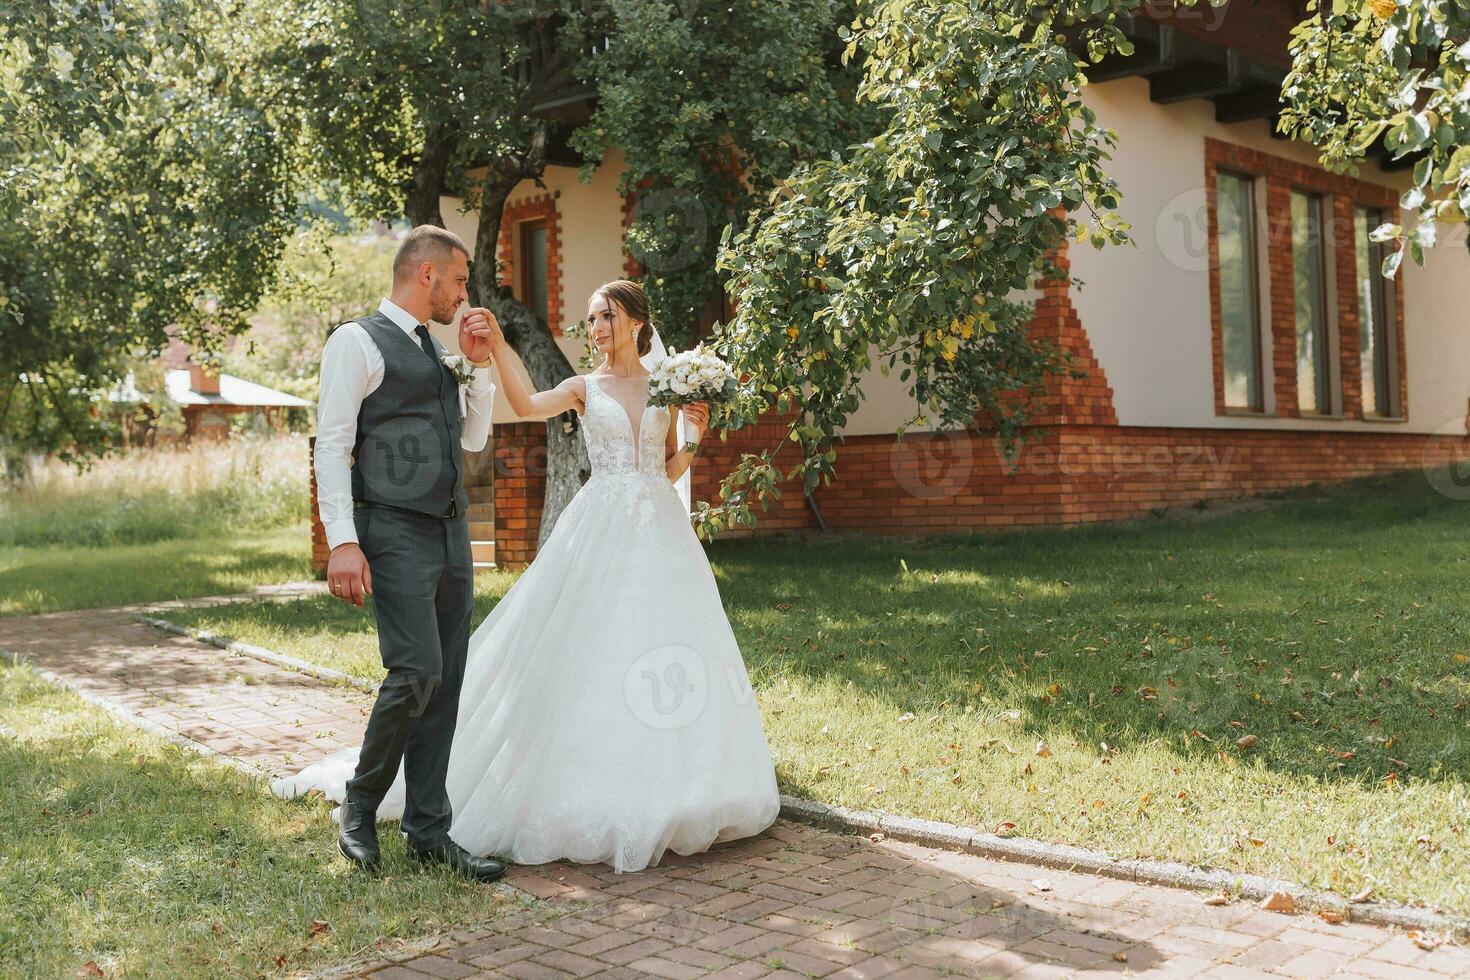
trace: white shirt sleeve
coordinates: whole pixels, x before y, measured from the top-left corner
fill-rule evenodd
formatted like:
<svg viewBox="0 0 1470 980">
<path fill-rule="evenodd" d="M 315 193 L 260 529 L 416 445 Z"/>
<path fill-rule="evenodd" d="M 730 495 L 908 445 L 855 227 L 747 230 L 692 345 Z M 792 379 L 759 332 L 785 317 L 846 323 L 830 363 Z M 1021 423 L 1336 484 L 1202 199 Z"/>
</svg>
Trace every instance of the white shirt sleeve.
<svg viewBox="0 0 1470 980">
<path fill-rule="evenodd" d="M 326 342 L 322 357 L 314 464 L 317 486 L 319 515 L 323 523 L 329 548 L 357 541 L 353 511 L 351 479 L 351 456 L 356 440 L 357 419 L 363 399 L 381 384 L 383 375 L 382 357 L 376 345 L 358 324 L 349 321 L 333 332 Z"/>
<path fill-rule="evenodd" d="M 485 448 L 491 428 L 494 398 L 496 386 L 490 379 L 488 368 L 476 368 L 466 393 L 467 415 L 462 426 L 461 448 L 468 451 L 477 452 Z"/>
</svg>

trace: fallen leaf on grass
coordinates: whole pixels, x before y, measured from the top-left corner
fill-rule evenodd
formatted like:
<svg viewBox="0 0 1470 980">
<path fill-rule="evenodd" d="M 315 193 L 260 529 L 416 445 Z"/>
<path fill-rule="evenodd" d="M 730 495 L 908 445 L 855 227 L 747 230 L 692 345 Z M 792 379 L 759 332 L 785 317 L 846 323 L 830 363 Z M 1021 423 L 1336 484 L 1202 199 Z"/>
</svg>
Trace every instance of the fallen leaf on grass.
<svg viewBox="0 0 1470 980">
<path fill-rule="evenodd" d="M 1288 892 L 1277 891 L 1272 893 L 1262 900 L 1259 906 L 1263 910 L 1287 913 L 1294 913 L 1295 909 L 1294 897 Z"/>
<path fill-rule="evenodd" d="M 1011 821 L 1003 821 L 994 827 L 994 833 L 999 836 L 1007 836 L 1015 830 L 1016 824 Z"/>
<path fill-rule="evenodd" d="M 1257 735 L 1247 735 L 1237 740 L 1236 744 L 1238 749 L 1243 752 L 1249 750 L 1256 745 L 1259 739 Z"/>
<path fill-rule="evenodd" d="M 1051 756 L 1051 751 L 1044 741 L 1038 741 L 1035 751 L 1036 757 L 1046 758 Z"/>
<path fill-rule="evenodd" d="M 329 923 L 323 920 L 313 920 L 310 929 L 310 935 L 314 936 L 322 934 L 326 932 L 330 929 Z"/>
<path fill-rule="evenodd" d="M 89 961 L 80 968 L 76 974 L 79 977 L 102 977 L 106 974 L 101 967 L 94 961 Z"/>
</svg>

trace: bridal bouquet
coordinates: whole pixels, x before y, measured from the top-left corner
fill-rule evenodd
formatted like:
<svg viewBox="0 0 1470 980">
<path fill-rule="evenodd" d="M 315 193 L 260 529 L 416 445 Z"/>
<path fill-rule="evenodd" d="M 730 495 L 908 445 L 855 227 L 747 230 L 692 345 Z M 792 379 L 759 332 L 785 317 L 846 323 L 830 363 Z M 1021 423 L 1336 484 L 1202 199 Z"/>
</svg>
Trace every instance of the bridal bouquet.
<svg viewBox="0 0 1470 980">
<path fill-rule="evenodd" d="M 678 352 L 672 351 L 654 367 L 649 376 L 649 404 L 657 406 L 681 405 L 697 402 L 707 402 L 713 405 L 732 400 L 737 392 L 738 384 L 733 371 L 728 364 L 710 349 L 701 344 L 689 350 Z"/>
</svg>

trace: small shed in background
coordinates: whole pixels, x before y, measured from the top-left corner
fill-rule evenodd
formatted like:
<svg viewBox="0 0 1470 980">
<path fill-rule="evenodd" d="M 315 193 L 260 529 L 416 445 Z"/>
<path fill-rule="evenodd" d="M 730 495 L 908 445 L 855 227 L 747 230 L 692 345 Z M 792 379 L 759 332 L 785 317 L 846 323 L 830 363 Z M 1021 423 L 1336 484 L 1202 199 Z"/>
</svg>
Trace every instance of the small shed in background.
<svg viewBox="0 0 1470 980">
<path fill-rule="evenodd" d="M 288 408 L 310 408 L 312 403 L 299 397 L 227 374 L 210 374 L 198 365 L 191 363 L 185 368 L 167 370 L 166 389 L 169 398 L 180 405 L 185 419 L 187 437 L 191 440 L 228 438 L 230 430 L 230 416 L 243 413 L 260 413 L 271 427 L 279 431 L 285 428 L 285 413 Z"/>
</svg>

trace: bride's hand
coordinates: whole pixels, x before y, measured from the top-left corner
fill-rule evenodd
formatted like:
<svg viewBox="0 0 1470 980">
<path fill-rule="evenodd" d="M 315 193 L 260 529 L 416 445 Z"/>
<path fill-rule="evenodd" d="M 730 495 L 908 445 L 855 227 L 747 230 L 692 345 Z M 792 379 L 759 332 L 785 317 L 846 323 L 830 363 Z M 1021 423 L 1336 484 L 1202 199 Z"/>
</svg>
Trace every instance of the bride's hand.
<svg viewBox="0 0 1470 980">
<path fill-rule="evenodd" d="M 708 427 L 709 417 L 709 407 L 707 402 L 693 402 L 683 406 L 682 410 L 686 423 L 694 429 L 695 437 L 692 441 L 698 441 L 704 434 Z"/>
</svg>

